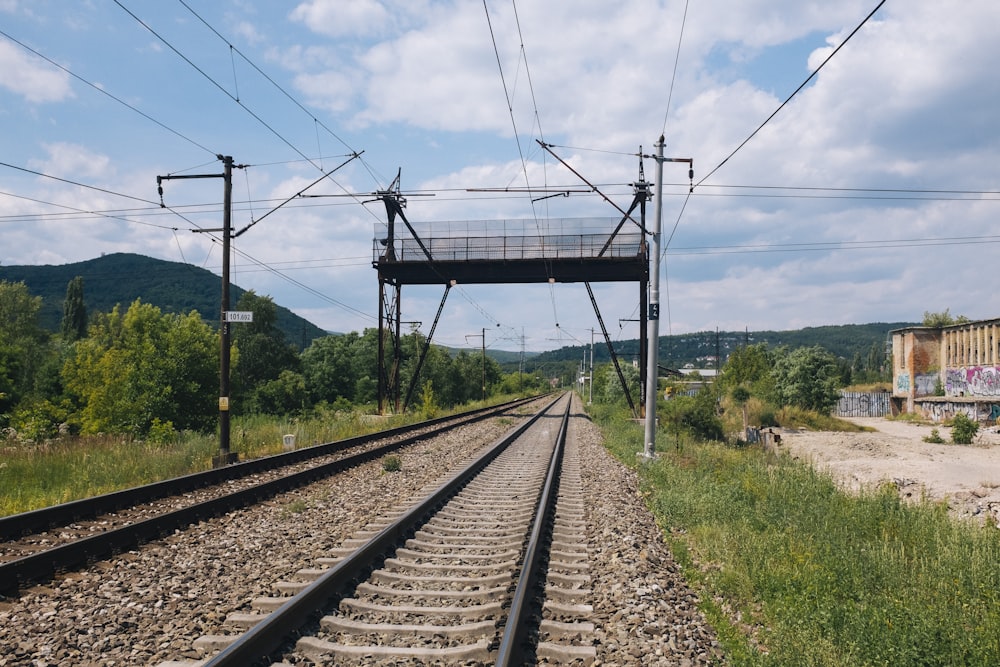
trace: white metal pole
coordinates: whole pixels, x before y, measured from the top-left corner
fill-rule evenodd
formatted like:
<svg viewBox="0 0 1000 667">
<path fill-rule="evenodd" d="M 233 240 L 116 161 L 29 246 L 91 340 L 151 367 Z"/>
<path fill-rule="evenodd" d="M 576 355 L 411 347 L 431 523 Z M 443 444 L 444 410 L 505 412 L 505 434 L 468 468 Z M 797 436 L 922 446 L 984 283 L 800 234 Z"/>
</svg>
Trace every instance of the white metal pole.
<svg viewBox="0 0 1000 667">
<path fill-rule="evenodd" d="M 656 165 L 655 169 L 656 193 L 654 208 L 654 218 L 649 252 L 651 264 L 649 286 L 649 296 L 647 324 L 647 355 L 645 423 L 645 431 L 643 456 L 648 459 L 655 455 L 656 412 L 658 386 L 659 297 L 660 253 L 661 229 L 664 138 L 662 134 L 656 144 Z"/>
<path fill-rule="evenodd" d="M 590 385 L 588 399 L 588 405 L 592 405 L 594 373 L 594 329 L 591 328 L 590 360 L 589 373 Z"/>
</svg>

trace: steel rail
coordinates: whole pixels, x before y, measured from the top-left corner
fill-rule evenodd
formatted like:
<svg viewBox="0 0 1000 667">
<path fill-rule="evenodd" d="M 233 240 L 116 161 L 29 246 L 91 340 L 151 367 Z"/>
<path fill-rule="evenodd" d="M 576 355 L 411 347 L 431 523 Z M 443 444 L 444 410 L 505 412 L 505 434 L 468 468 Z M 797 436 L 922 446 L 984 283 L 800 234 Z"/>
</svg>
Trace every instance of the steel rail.
<svg viewBox="0 0 1000 667">
<path fill-rule="evenodd" d="M 530 610 L 529 603 L 535 594 L 541 569 L 540 565 L 545 552 L 543 543 L 547 535 L 558 494 L 559 479 L 567 435 L 571 401 L 561 423 L 544 486 L 539 497 L 537 509 L 508 616 L 500 642 L 495 664 L 499 667 L 523 664 L 523 651 L 528 639 Z"/>
<path fill-rule="evenodd" d="M 466 418 L 431 433 L 420 433 L 392 443 L 301 471 L 242 490 L 227 494 L 95 535 L 64 544 L 32 555 L 0 564 L 0 593 L 10 593 L 28 584 L 49 580 L 56 572 L 69 569 L 80 564 L 104 558 L 136 546 L 197 522 L 254 504 L 277 494 L 321 479 L 366 462 L 424 439 L 481 419 L 512 406 L 508 404 L 500 407 L 495 406 L 483 412 L 471 411 Z"/>
<path fill-rule="evenodd" d="M 361 547 L 332 567 L 327 572 L 247 631 L 219 653 L 203 663 L 203 667 L 243 667 L 260 664 L 271 664 L 270 657 L 299 632 L 303 626 L 314 620 L 318 611 L 327 606 L 370 568 L 376 560 L 424 521 L 427 515 L 446 501 L 498 456 L 533 424 L 552 409 L 565 396 L 559 396 L 523 424 L 513 429 L 496 441 L 481 455 L 400 516 Z"/>
</svg>

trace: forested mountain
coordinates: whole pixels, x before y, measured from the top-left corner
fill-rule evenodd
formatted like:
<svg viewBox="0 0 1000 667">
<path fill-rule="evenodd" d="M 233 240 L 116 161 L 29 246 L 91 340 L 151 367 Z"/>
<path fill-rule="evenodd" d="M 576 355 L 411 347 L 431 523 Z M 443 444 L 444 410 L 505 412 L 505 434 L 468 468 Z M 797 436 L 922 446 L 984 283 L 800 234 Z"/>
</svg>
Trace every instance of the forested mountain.
<svg viewBox="0 0 1000 667">
<path fill-rule="evenodd" d="M 785 331 L 710 331 L 659 337 L 659 365 L 674 368 L 681 368 L 687 364 L 700 368 L 714 368 L 716 357 L 722 365 L 730 353 L 742 345 L 763 343 L 771 347 L 786 346 L 791 349 L 803 347 L 821 346 L 839 358 L 849 360 L 858 356 L 864 357 L 876 346 L 885 353 L 889 331 L 914 325 L 918 323 L 897 322 L 824 326 Z M 584 346 L 574 346 L 543 353 L 533 357 L 526 364 L 529 371 L 536 365 L 564 361 L 580 362 L 583 358 Z M 612 341 L 620 359 L 630 361 L 638 357 L 639 340 Z M 594 343 L 594 363 L 610 361 L 610 356 L 606 344 L 599 336 Z"/>
<path fill-rule="evenodd" d="M 44 265 L 0 266 L 0 280 L 24 283 L 32 295 L 42 297 L 43 302 L 39 317 L 41 326 L 52 332 L 59 331 L 67 285 L 74 277 L 81 276 L 84 282 L 84 302 L 88 313 L 108 312 L 118 303 L 125 310 L 136 299 L 159 308 L 164 312 L 186 314 L 195 309 L 206 322 L 217 323 L 219 319 L 221 283 L 219 276 L 193 265 L 156 259 L 136 254 L 116 253 L 85 261 L 62 265 Z M 277 326 L 284 334 L 287 341 L 299 349 L 304 349 L 313 339 L 326 335 L 325 331 L 287 309 L 277 305 Z M 235 305 L 245 290 L 233 284 L 231 288 L 231 306 Z"/>
</svg>

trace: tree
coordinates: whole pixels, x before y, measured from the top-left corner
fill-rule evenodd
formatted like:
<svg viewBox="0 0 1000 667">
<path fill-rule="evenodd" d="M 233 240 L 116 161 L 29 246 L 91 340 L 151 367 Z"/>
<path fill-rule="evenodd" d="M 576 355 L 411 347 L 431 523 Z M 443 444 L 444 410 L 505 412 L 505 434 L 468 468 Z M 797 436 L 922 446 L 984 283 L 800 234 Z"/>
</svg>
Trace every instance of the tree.
<svg viewBox="0 0 1000 667">
<path fill-rule="evenodd" d="M 823 413 L 828 413 L 839 399 L 839 388 L 837 360 L 832 354 L 820 346 L 798 348 L 778 359 L 774 367 L 775 386 L 782 405 L 788 405 Z"/>
<path fill-rule="evenodd" d="M 283 370 L 276 379 L 264 383 L 254 394 L 255 405 L 254 403 L 255 412 L 267 414 L 283 415 L 293 413 L 304 408 L 307 395 L 305 381 L 302 375 L 289 370 Z"/>
<path fill-rule="evenodd" d="M 240 296 L 236 310 L 253 312 L 253 322 L 232 325 L 232 341 L 238 352 L 238 361 L 233 364 L 233 383 L 232 392 L 235 397 L 233 411 L 243 413 L 252 410 L 256 403 L 254 394 L 269 381 L 276 380 L 284 370 L 299 371 L 299 358 L 294 348 L 285 341 L 284 335 L 277 327 L 277 307 L 269 296 L 258 296 L 252 289 Z"/>
<path fill-rule="evenodd" d="M 331 335 L 313 340 L 309 347 L 304 350 L 300 358 L 306 393 L 310 402 L 317 403 L 325 401 L 331 403 L 342 397 L 350 400 L 353 396 L 356 380 L 352 367 L 352 348 L 358 339 L 358 335 L 353 332 L 342 336 Z"/>
<path fill-rule="evenodd" d="M 748 390 L 751 395 L 766 401 L 771 401 L 775 400 L 773 371 L 775 364 L 775 353 L 771 352 L 766 344 L 760 343 L 752 345 L 739 347 L 731 353 L 721 371 L 719 379 L 719 386 L 724 391 L 730 391 L 737 387 L 742 387 Z"/>
<path fill-rule="evenodd" d="M 85 337 L 87 329 L 87 314 L 84 302 L 84 282 L 82 276 L 77 276 L 68 283 L 63 310 L 63 318 L 61 324 L 61 332 L 64 341 L 71 342 Z"/>
<path fill-rule="evenodd" d="M 968 317 L 964 316 L 951 316 L 950 309 L 946 308 L 943 312 L 936 313 L 925 311 L 923 318 L 923 325 L 929 327 L 935 327 L 939 328 L 959 324 L 964 324 L 970 321 Z"/>
<path fill-rule="evenodd" d="M 599 365 L 595 370 L 595 382 L 594 395 L 603 397 L 603 402 L 626 404 L 625 393 L 618 375 L 611 363 Z M 637 401 L 640 394 L 639 370 L 630 364 L 625 364 L 620 367 L 624 378 L 634 402 Z"/>
<path fill-rule="evenodd" d="M 47 349 L 48 336 L 38 324 L 38 317 L 42 302 L 41 298 L 32 296 L 23 282 L 0 281 L 0 424 L 6 424 L 10 411 L 20 401 L 34 392 L 39 369 L 44 365 Z"/>
<path fill-rule="evenodd" d="M 217 406 L 216 401 L 218 376 L 217 353 L 218 338 L 193 310 L 189 315 L 165 315 L 156 307 L 136 300 L 123 316 L 117 306 L 109 313 L 96 315 L 90 336 L 77 342 L 63 368 L 62 375 L 66 388 L 79 402 L 82 433 L 123 433 L 144 436 L 155 422 L 172 423 L 175 428 L 206 430 L 213 422 Z"/>
<path fill-rule="evenodd" d="M 724 439 L 724 429 L 718 414 L 716 394 L 710 386 L 704 386 L 693 396 L 679 396 L 666 402 L 664 409 L 665 421 L 674 432 L 684 431 L 699 439 L 720 441 Z"/>
<path fill-rule="evenodd" d="M 952 420 L 952 441 L 957 444 L 971 444 L 979 429 L 979 423 L 964 413 L 956 413 Z"/>
<path fill-rule="evenodd" d="M 353 400 L 357 404 L 369 404 L 377 401 L 378 385 L 378 342 L 379 332 L 377 328 L 369 328 L 364 330 L 360 337 L 352 341 L 351 350 L 351 361 L 352 377 L 355 378 Z"/>
</svg>

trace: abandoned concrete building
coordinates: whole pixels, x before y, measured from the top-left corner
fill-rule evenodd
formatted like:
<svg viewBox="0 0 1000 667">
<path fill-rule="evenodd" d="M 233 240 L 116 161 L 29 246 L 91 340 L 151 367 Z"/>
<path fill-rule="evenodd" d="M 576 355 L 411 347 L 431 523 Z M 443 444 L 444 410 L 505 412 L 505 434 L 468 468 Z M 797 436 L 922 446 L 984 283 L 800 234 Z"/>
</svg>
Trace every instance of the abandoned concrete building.
<svg viewBox="0 0 1000 667">
<path fill-rule="evenodd" d="M 961 412 L 983 424 L 1000 424 L 1000 318 L 939 327 L 911 327 L 891 331 L 893 366 L 893 413 L 916 413 L 936 422 L 944 421 Z"/>
</svg>

